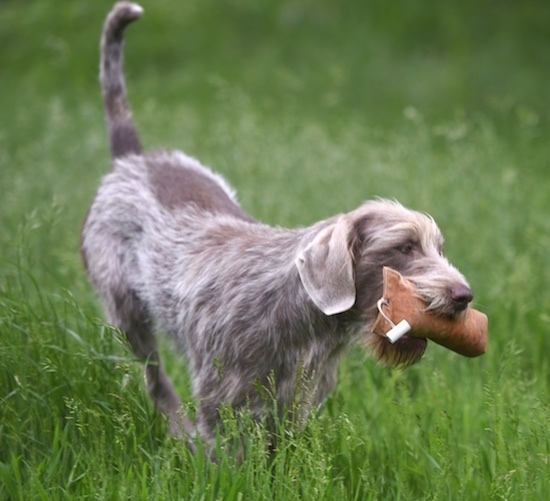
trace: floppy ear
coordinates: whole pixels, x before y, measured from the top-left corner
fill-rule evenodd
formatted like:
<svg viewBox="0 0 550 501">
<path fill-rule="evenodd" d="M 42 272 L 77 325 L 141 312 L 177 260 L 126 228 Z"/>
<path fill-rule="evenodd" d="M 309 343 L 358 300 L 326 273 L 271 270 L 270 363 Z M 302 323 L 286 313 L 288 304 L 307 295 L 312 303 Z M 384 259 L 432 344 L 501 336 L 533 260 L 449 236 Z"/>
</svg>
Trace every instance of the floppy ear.
<svg viewBox="0 0 550 501">
<path fill-rule="evenodd" d="M 341 216 L 336 223 L 320 231 L 315 237 L 298 255 L 295 260 L 303 286 L 315 305 L 326 315 L 332 315 L 349 310 L 355 302 L 356 294 L 352 258 L 348 245 L 348 235 L 351 228 L 348 218 Z"/>
</svg>

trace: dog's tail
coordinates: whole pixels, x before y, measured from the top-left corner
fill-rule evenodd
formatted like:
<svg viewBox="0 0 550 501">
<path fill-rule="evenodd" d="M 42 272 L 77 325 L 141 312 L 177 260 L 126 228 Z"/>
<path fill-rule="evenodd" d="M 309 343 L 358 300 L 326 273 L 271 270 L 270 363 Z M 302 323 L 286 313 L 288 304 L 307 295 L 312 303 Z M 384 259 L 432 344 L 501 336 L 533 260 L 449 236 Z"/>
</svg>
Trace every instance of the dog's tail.
<svg viewBox="0 0 550 501">
<path fill-rule="evenodd" d="M 123 53 L 123 36 L 125 28 L 132 22 L 138 19 L 143 13 L 143 8 L 134 3 L 126 2 L 120 2 L 115 4 L 105 21 L 101 41 L 100 80 L 112 157 L 116 158 L 131 154 L 138 154 L 142 152 L 141 144 L 127 103 L 124 77 L 122 69 Z"/>
</svg>

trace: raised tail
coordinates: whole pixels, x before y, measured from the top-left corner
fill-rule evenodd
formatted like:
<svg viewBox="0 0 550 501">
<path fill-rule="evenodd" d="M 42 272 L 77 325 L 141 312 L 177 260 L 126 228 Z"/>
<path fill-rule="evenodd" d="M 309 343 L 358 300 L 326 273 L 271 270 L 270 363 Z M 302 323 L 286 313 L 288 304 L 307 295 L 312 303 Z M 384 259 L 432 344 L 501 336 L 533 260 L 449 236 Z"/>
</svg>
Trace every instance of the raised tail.
<svg viewBox="0 0 550 501">
<path fill-rule="evenodd" d="M 141 144 L 131 116 L 126 97 L 125 81 L 122 69 L 123 53 L 123 36 L 125 28 L 132 22 L 138 19 L 143 13 L 142 7 L 134 3 L 126 2 L 120 2 L 115 4 L 105 21 L 101 41 L 100 80 L 112 157 L 116 158 L 131 154 L 138 154 L 142 152 Z"/>
</svg>

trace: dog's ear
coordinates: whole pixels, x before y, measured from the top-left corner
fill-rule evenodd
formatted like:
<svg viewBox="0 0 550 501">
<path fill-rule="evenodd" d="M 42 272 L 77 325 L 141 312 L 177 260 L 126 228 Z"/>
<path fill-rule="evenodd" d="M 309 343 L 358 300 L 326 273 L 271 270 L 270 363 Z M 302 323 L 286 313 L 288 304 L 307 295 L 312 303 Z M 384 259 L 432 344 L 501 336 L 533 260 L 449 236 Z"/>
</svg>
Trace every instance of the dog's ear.
<svg viewBox="0 0 550 501">
<path fill-rule="evenodd" d="M 351 229 L 351 225 L 347 217 L 342 216 L 333 224 L 319 232 L 315 237 L 296 257 L 295 262 L 303 285 L 307 293 L 318 308 L 327 315 L 332 315 L 349 310 L 355 302 L 356 294 L 352 256 L 348 244 L 348 236 Z"/>
</svg>

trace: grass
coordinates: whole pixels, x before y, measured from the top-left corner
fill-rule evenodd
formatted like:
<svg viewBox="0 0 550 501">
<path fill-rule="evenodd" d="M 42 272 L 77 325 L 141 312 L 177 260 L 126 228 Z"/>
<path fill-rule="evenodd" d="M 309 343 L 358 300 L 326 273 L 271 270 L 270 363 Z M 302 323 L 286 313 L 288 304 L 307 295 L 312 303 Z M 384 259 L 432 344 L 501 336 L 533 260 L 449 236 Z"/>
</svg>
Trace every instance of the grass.
<svg viewBox="0 0 550 501">
<path fill-rule="evenodd" d="M 490 344 L 486 356 L 469 361 L 432 344 L 421 363 L 401 373 L 378 367 L 358 349 L 350 353 L 340 368 L 340 384 L 319 416 L 312 417 L 304 432 L 285 435 L 276 456 L 265 458 L 262 427 L 250 425 L 250 454 L 241 466 L 225 456 L 215 465 L 166 436 L 166 423 L 154 412 L 144 392 L 140 364 L 132 359 L 116 332 L 102 322 L 100 307 L 86 280 L 78 254 L 79 227 L 100 176 L 108 170 L 108 157 L 96 76 L 98 31 L 111 2 L 72 1 L 61 8 L 52 0 L 4 1 L 0 6 L 0 189 L 0 499 L 519 499 L 550 498 L 550 364 L 550 267 L 550 200 L 548 187 L 550 76 L 550 9 L 544 1 L 500 2 L 465 0 L 459 7 L 444 1 L 348 2 L 337 7 L 332 1 L 143 1 L 147 15 L 129 30 L 127 52 L 129 90 L 136 120 L 148 147 L 181 147 L 223 173 L 238 190 L 244 208 L 271 224 L 300 225 L 352 208 L 373 195 L 392 197 L 435 216 L 447 238 L 447 254 L 468 277 L 476 294 L 476 305 L 490 317 Z M 186 405 L 193 406 L 184 366 L 166 346 L 165 357 Z M 228 412 L 229 428 L 236 419 Z"/>
</svg>

